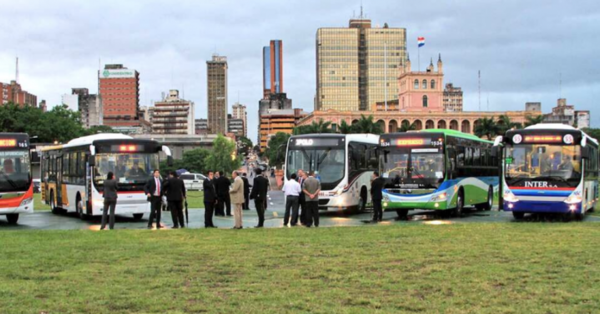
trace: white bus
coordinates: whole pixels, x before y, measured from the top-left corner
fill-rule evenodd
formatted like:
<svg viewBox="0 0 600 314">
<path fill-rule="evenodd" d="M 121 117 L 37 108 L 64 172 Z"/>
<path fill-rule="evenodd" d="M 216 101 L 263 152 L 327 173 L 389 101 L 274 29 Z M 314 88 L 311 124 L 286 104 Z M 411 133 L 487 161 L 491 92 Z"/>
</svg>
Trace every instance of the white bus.
<svg viewBox="0 0 600 314">
<path fill-rule="evenodd" d="M 370 201 L 370 183 L 373 172 L 377 169 L 377 151 L 379 136 L 371 134 L 309 134 L 293 136 L 289 139 L 286 152 L 285 169 L 285 181 L 290 180 L 291 175 L 301 169 L 307 172 L 314 171 L 321 184 L 321 192 L 319 196 L 319 210 L 339 210 L 354 209 L 365 210 L 366 203 Z"/>
<path fill-rule="evenodd" d="M 102 214 L 103 202 L 103 183 L 109 172 L 113 172 L 119 183 L 119 197 L 116 208 L 116 215 L 132 215 L 136 219 L 141 219 L 145 213 L 149 213 L 149 206 L 144 191 L 145 184 L 152 174 L 152 170 L 159 168 L 159 152 L 163 151 L 171 163 L 171 150 L 166 146 L 162 146 L 157 141 L 137 139 L 121 134 L 98 134 L 72 140 L 67 144 L 48 147 L 42 149 L 41 173 L 42 181 L 42 199 L 44 203 L 49 205 L 54 213 L 65 211 L 77 213 L 83 219 Z"/>
</svg>

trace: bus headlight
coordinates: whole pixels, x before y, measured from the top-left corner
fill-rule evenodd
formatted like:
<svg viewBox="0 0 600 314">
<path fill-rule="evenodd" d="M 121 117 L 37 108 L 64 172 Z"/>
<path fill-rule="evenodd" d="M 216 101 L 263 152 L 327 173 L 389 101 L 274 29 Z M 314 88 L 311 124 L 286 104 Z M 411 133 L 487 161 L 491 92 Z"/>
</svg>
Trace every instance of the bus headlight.
<svg viewBox="0 0 600 314">
<path fill-rule="evenodd" d="M 435 202 L 446 201 L 447 199 L 447 194 L 448 193 L 444 192 L 433 196 L 432 197 L 430 201 Z"/>
<path fill-rule="evenodd" d="M 97 207 L 101 207 L 101 209 L 104 205 L 104 201 L 100 199 L 94 199 L 92 202 L 93 206 Z"/>
<path fill-rule="evenodd" d="M 503 194 L 503 197 L 505 201 L 510 202 L 516 202 L 520 200 L 508 189 L 506 189 Z"/>
<path fill-rule="evenodd" d="M 576 191 L 572 193 L 564 202 L 568 204 L 577 204 L 582 202 L 582 198 L 579 191 Z"/>
<path fill-rule="evenodd" d="M 33 202 L 33 198 L 27 198 L 23 199 L 20 205 L 21 206 L 25 206 L 29 205 Z"/>
<path fill-rule="evenodd" d="M 390 199 L 388 195 L 386 194 L 384 194 L 383 197 L 383 201 L 387 203 L 388 201 L 389 203 Z"/>
</svg>

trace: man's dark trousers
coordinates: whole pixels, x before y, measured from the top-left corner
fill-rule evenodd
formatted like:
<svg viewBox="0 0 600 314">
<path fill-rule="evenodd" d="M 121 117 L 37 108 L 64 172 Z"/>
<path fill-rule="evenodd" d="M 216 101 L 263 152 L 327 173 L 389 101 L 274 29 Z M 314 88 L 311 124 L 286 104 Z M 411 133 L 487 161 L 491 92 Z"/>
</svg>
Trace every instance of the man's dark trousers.
<svg viewBox="0 0 600 314">
<path fill-rule="evenodd" d="M 205 223 L 205 227 L 214 227 L 213 220 L 213 215 L 215 206 L 214 202 L 206 202 L 204 203 L 205 207 L 205 215 L 204 219 Z"/>
<path fill-rule="evenodd" d="M 160 229 L 161 213 L 161 208 L 162 200 L 160 196 L 156 196 L 152 195 L 150 199 L 151 205 L 151 210 L 148 225 L 148 227 L 152 227 L 153 222 L 156 217 L 156 227 Z"/>
<path fill-rule="evenodd" d="M 258 216 L 258 227 L 263 227 L 265 219 L 265 200 L 261 199 L 255 199 L 255 205 Z"/>
<path fill-rule="evenodd" d="M 381 221 L 382 219 L 383 214 L 382 205 L 382 200 L 372 200 L 374 212 L 373 221 Z"/>
<path fill-rule="evenodd" d="M 306 217 L 306 227 L 310 227 L 314 224 L 315 228 L 319 226 L 319 216 L 318 201 L 306 201 L 305 204 L 305 209 L 307 210 Z"/>
<path fill-rule="evenodd" d="M 185 227 L 184 217 L 183 212 L 183 202 L 181 201 L 169 201 L 169 207 L 170 209 L 174 227 Z"/>
<path fill-rule="evenodd" d="M 291 211 L 292 218 L 291 221 L 291 225 L 294 226 L 297 224 L 298 220 L 298 212 L 299 200 L 299 196 L 288 195 L 286 198 L 285 212 L 284 219 L 284 225 L 287 225 L 290 220 L 290 209 Z"/>
</svg>

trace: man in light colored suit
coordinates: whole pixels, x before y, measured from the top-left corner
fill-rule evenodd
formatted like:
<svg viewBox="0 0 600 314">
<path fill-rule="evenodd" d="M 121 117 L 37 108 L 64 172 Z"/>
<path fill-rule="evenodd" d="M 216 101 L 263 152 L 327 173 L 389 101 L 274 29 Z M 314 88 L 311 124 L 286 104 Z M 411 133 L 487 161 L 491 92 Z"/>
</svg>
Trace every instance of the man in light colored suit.
<svg viewBox="0 0 600 314">
<path fill-rule="evenodd" d="M 234 205 L 234 216 L 235 224 L 234 229 L 243 229 L 242 222 L 242 207 L 245 202 L 244 191 L 244 183 L 238 172 L 234 171 L 232 174 L 232 178 L 234 179 L 230 193 L 230 197 L 231 201 Z"/>
</svg>

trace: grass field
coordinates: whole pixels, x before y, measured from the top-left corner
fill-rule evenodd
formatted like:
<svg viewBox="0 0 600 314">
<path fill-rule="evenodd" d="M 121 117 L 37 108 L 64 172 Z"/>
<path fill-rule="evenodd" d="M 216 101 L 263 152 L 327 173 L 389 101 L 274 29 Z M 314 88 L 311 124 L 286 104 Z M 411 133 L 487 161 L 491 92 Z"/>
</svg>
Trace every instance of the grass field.
<svg viewBox="0 0 600 314">
<path fill-rule="evenodd" d="M 597 313 L 600 309 L 600 244 L 600 229 L 595 223 L 532 223 L 476 224 L 450 225 L 405 225 L 310 229 L 188 230 L 95 232 L 91 231 L 1 231 L 0 262 L 0 313 L 340 313 Z"/>
<path fill-rule="evenodd" d="M 188 191 L 188 204 L 189 208 L 193 208 L 195 209 L 200 208 L 204 208 L 203 199 L 203 191 Z M 34 211 L 50 210 L 50 206 L 46 205 L 41 202 L 41 193 L 37 193 L 39 194 L 34 194 Z"/>
</svg>

